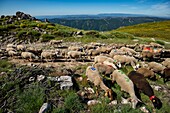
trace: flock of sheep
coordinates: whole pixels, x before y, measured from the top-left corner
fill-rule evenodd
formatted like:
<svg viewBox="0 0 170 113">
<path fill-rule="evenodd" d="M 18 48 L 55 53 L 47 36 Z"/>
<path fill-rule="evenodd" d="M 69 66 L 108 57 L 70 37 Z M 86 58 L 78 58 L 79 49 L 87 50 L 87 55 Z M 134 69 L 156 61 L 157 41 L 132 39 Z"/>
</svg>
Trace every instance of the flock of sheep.
<svg viewBox="0 0 170 113">
<path fill-rule="evenodd" d="M 59 59 L 65 59 L 65 61 L 88 61 L 93 61 L 92 65 L 86 68 L 86 75 L 89 81 L 91 81 L 97 88 L 98 86 L 105 91 L 105 96 L 108 96 L 112 101 L 114 98 L 112 89 L 106 86 L 101 75 L 103 75 L 113 82 L 115 81 L 120 86 L 122 91 L 129 93 L 130 97 L 128 100 L 132 102 L 132 108 L 136 108 L 137 103 L 142 101 L 137 91 L 141 91 L 142 92 L 149 97 L 153 104 L 155 108 L 161 108 L 162 104 L 159 98 L 155 96 L 152 88 L 149 84 L 146 78 L 149 79 L 156 80 L 156 74 L 160 74 L 163 79 L 166 83 L 170 77 L 170 58 L 162 58 L 162 56 L 170 56 L 170 52 L 165 54 L 164 51 L 169 51 L 165 49 L 161 45 L 154 43 L 150 43 L 149 45 L 141 44 L 128 45 L 120 44 L 112 44 L 108 45 L 99 43 L 93 43 L 82 45 L 73 45 L 67 46 L 70 44 L 65 43 L 61 40 L 51 40 L 51 41 L 39 48 L 32 47 L 28 47 L 25 45 L 20 45 L 8 44 L 4 51 L 2 48 L 0 51 L 2 57 L 6 52 L 9 57 L 14 58 L 19 58 L 26 59 L 33 62 L 33 61 L 44 62 L 44 61 L 49 62 L 53 62 Z M 127 65 L 132 66 L 134 71 L 130 72 L 127 76 L 123 71 L 119 70 Z"/>
</svg>

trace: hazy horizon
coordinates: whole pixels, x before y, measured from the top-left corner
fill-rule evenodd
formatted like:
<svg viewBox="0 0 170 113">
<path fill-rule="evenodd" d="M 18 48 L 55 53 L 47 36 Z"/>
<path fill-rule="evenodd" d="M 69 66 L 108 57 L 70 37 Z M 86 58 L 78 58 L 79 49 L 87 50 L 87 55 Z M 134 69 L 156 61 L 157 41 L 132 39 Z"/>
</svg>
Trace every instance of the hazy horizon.
<svg viewBox="0 0 170 113">
<path fill-rule="evenodd" d="M 131 14 L 138 14 L 155 16 L 159 16 L 170 17 L 170 0 L 106 0 L 81 0 L 83 1 L 75 0 L 27 0 L 1 0 L 0 3 L 0 15 L 13 15 L 18 11 L 20 11 L 33 16 L 44 16 L 63 15 L 94 15 L 106 13 L 112 13 Z"/>
</svg>

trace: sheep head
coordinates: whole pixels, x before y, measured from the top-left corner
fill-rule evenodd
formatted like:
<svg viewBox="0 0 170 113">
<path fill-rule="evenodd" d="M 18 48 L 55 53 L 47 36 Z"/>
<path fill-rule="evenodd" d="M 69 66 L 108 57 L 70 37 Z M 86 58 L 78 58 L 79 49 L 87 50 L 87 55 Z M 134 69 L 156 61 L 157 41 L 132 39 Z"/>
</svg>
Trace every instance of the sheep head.
<svg viewBox="0 0 170 113">
<path fill-rule="evenodd" d="M 156 109 L 160 109 L 162 107 L 162 103 L 160 99 L 155 96 L 151 96 L 150 99 L 151 100 L 153 104 Z"/>
</svg>

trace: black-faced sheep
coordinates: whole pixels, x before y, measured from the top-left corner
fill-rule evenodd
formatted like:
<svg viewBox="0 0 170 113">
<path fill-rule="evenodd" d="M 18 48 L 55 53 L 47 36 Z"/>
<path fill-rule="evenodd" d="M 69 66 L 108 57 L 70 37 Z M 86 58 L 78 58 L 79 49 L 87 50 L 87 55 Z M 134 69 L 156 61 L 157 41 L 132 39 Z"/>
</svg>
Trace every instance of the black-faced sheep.
<svg viewBox="0 0 170 113">
<path fill-rule="evenodd" d="M 92 66 L 88 66 L 86 70 L 86 75 L 88 80 L 92 82 L 96 87 L 98 86 L 102 87 L 100 88 L 103 89 L 105 92 L 105 96 L 107 96 L 111 99 L 109 100 L 113 100 L 113 91 L 106 86 L 103 82 L 98 70 Z"/>
<path fill-rule="evenodd" d="M 132 81 L 127 77 L 129 76 L 126 76 L 123 72 L 119 70 L 116 70 L 114 71 L 113 72 L 110 76 L 113 82 L 116 81 L 117 83 L 121 88 L 121 90 L 126 92 L 129 93 L 131 102 L 132 102 L 132 108 L 134 108 L 135 109 L 138 102 L 139 101 L 141 101 L 136 97 L 134 89 L 134 85 Z"/>
<path fill-rule="evenodd" d="M 156 76 L 154 72 L 153 71 L 146 68 L 142 68 L 144 67 L 140 68 L 136 71 L 139 73 L 143 75 L 144 75 L 145 78 L 150 78 L 148 79 L 155 80 L 156 78 Z"/>
<path fill-rule="evenodd" d="M 140 100 L 141 98 L 139 92 L 139 91 L 143 93 L 148 96 L 150 100 L 151 100 L 155 108 L 160 109 L 162 107 L 162 103 L 159 98 L 157 98 L 154 94 L 154 92 L 148 81 L 143 77 L 145 76 L 135 71 L 131 71 L 128 75 L 129 78 L 131 79 L 135 86 L 136 95 L 137 95 Z"/>
</svg>

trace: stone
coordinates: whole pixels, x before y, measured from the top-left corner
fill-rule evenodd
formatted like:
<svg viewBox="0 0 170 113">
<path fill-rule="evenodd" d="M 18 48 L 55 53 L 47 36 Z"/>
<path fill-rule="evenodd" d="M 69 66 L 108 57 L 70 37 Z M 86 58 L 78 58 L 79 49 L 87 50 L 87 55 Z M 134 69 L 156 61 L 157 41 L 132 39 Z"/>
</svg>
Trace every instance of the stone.
<svg viewBox="0 0 170 113">
<path fill-rule="evenodd" d="M 140 106 L 140 110 L 145 113 L 150 113 L 149 110 L 147 110 L 145 106 L 141 107 Z"/>
<path fill-rule="evenodd" d="M 52 81 L 56 81 L 57 82 L 59 77 L 47 77 L 48 80 Z"/>
<path fill-rule="evenodd" d="M 117 100 L 114 100 L 110 102 L 109 105 L 117 105 L 118 104 Z"/>
<path fill-rule="evenodd" d="M 37 75 L 37 81 L 41 81 L 45 79 L 45 76 L 43 75 Z"/>
<path fill-rule="evenodd" d="M 72 82 L 72 78 L 69 76 L 61 76 L 58 78 L 58 82 Z"/>
<path fill-rule="evenodd" d="M 29 82 L 31 82 L 35 80 L 35 77 L 30 77 L 29 80 Z"/>
<path fill-rule="evenodd" d="M 73 83 L 71 82 L 61 82 L 60 85 L 60 89 L 62 90 L 67 89 L 71 89 L 73 87 Z"/>
<path fill-rule="evenodd" d="M 47 112 L 50 108 L 50 104 L 48 103 L 43 103 L 43 104 L 40 109 L 38 113 L 43 113 Z"/>
<path fill-rule="evenodd" d="M 101 101 L 95 100 L 89 100 L 87 103 L 88 106 L 96 105 L 97 104 L 101 104 Z"/>
</svg>

